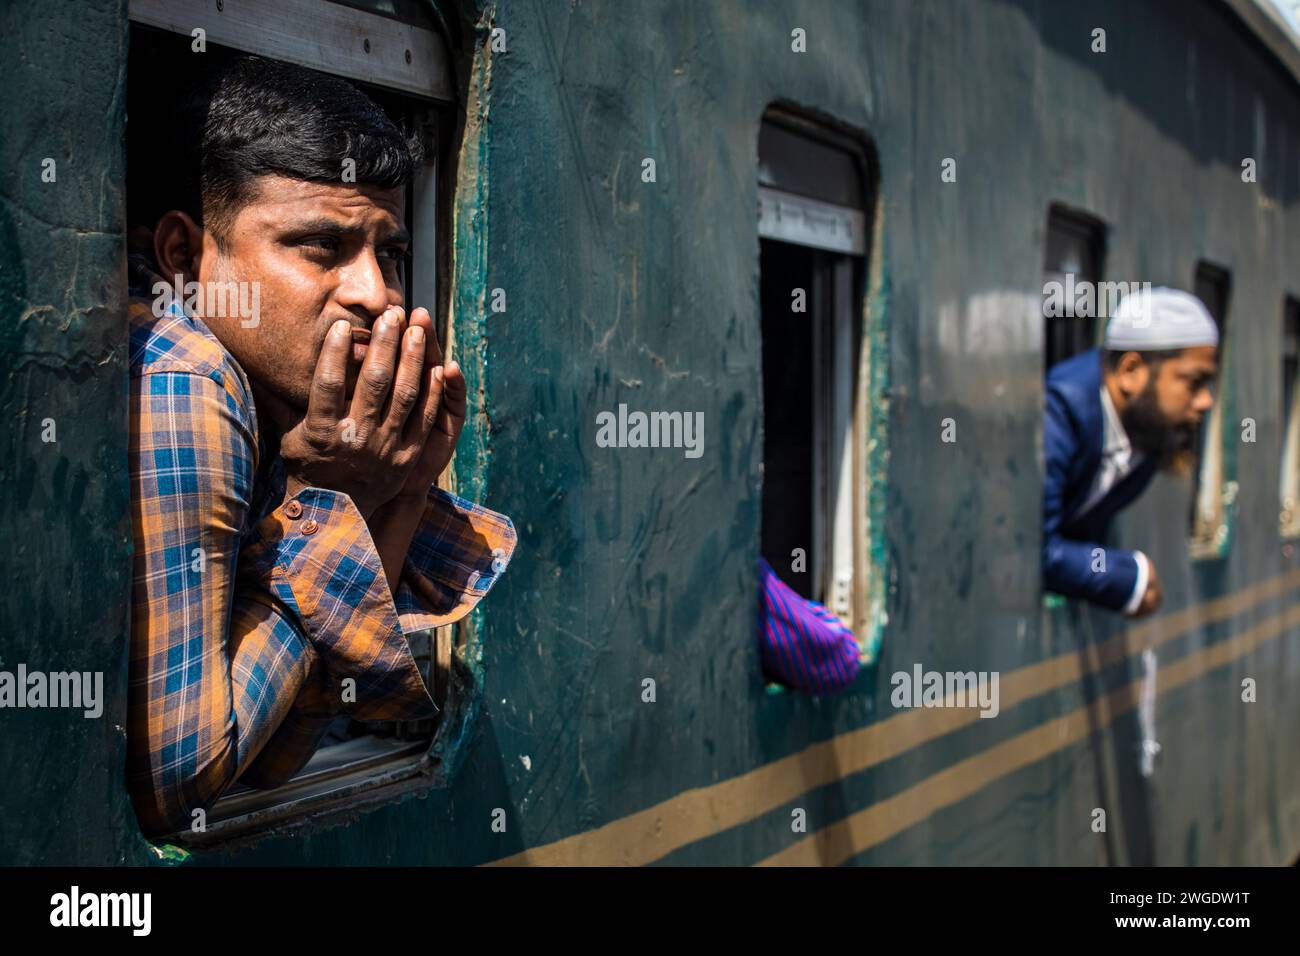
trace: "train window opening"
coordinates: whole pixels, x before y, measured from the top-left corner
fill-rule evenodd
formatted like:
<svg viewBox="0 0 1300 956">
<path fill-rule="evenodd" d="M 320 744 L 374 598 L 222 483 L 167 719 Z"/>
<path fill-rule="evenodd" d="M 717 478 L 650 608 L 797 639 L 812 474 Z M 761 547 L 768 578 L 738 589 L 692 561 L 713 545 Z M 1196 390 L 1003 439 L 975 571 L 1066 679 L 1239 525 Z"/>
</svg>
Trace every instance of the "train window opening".
<svg viewBox="0 0 1300 956">
<path fill-rule="evenodd" d="M 1300 538 L 1300 391 L 1297 387 L 1297 381 L 1300 377 L 1300 299 L 1288 296 L 1284 302 L 1283 317 L 1282 379 L 1280 417 L 1282 442 L 1281 448 L 1280 531 L 1287 539 Z"/>
<path fill-rule="evenodd" d="M 1231 282 L 1228 270 L 1206 262 L 1197 264 L 1194 280 L 1194 293 L 1205 305 L 1219 328 L 1219 373 L 1214 404 L 1207 418 L 1203 421 L 1198 438 L 1198 452 L 1192 475 L 1193 485 L 1189 516 L 1190 548 L 1194 557 L 1220 557 L 1227 553 L 1230 533 L 1230 510 L 1237 488 L 1225 471 L 1225 403 L 1228 398 L 1227 380 L 1228 362 L 1227 315 Z"/>
<path fill-rule="evenodd" d="M 1046 369 L 1096 345 L 1100 331 L 1097 317 L 1103 306 L 1096 295 L 1085 290 L 1097 290 L 1101 279 L 1105 244 L 1105 228 L 1102 221 L 1083 213 L 1054 204 L 1049 210 L 1044 253 L 1043 282 L 1044 349 Z M 1046 291 L 1054 282 L 1065 293 L 1062 298 L 1049 296 Z"/>
<path fill-rule="evenodd" d="M 131 0 L 128 72 L 127 231 L 138 239 L 148 233 L 170 200 L 154 191 L 175 178 L 160 165 L 174 160 L 167 149 L 170 111 L 179 105 L 166 94 L 184 87 L 175 78 L 193 79 L 198 69 L 209 70 L 244 52 L 287 61 L 347 78 L 384 109 L 401 129 L 424 140 L 425 161 L 406 190 L 406 224 L 413 241 L 401 274 L 408 304 L 424 304 L 434 316 L 442 341 L 446 342 L 448 304 L 438 298 L 439 271 L 447 269 L 438 235 L 449 221 L 440 208 L 438 170 L 454 120 L 448 59 L 443 37 L 433 28 L 424 4 L 401 0 L 360 0 L 344 4 L 321 0 L 253 0 L 225 7 L 182 0 Z M 174 834 L 166 840 L 199 846 L 247 838 L 336 811 L 384 801 L 404 792 L 428 788 L 432 777 L 431 745 L 441 728 L 438 718 L 405 722 L 359 722 L 344 715 L 335 720 L 311 760 L 283 787 L 259 791 L 235 782 L 207 813 L 204 831 Z M 464 639 L 463 628 L 446 627 L 408 635 L 413 656 L 444 719 L 456 706 L 452 674 L 455 641 Z M 194 29 L 205 29 L 204 50 L 196 50 Z M 303 38 L 302 23 L 313 23 L 310 41 Z"/>
<path fill-rule="evenodd" d="M 865 172 L 855 151 L 793 118 L 769 113 L 759 129 L 760 304 L 764 416 L 761 552 L 778 576 L 798 594 L 825 605 L 860 637 L 866 614 L 864 438 L 865 394 L 859 363 L 862 335 L 864 265 L 867 253 Z"/>
</svg>

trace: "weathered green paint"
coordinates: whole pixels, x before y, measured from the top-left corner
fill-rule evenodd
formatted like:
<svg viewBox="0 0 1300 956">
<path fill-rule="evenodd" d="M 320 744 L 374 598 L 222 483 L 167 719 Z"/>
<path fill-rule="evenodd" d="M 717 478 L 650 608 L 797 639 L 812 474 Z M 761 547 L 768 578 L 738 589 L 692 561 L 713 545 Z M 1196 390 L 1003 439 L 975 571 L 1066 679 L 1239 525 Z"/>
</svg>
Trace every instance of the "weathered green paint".
<svg viewBox="0 0 1300 956">
<path fill-rule="evenodd" d="M 889 398 L 890 345 L 889 340 L 889 281 L 887 233 L 884 227 L 883 204 L 878 203 L 872 245 L 873 251 L 864 291 L 864 354 L 859 366 L 865 369 L 869 382 L 870 407 L 868 412 L 866 469 L 869 576 L 867 593 L 869 630 L 859 637 L 864 665 L 874 665 L 878 660 L 888 618 L 887 607 L 887 587 L 890 576 L 888 540 Z"/>
<path fill-rule="evenodd" d="M 1277 551 L 1278 347 L 1282 298 L 1300 260 L 1300 94 L 1218 3 L 1097 3 L 1086 9 L 1031 1 L 563 3 L 516 1 L 464 14 L 472 37 L 455 219 L 454 334 L 476 404 L 455 467 L 460 490 L 514 516 L 521 542 L 511 567 L 474 621 L 462 706 L 444 746 L 445 774 L 428 793 L 302 836 L 274 837 L 239 852 L 196 851 L 188 863 L 479 863 L 576 834 L 889 716 L 889 675 L 920 661 L 928 670 L 1011 670 L 1109 637 L 1118 621 L 1071 605 L 1044 610 L 1038 586 L 1042 334 L 1035 318 L 1047 207 L 1054 200 L 1089 210 L 1110 224 L 1106 275 L 1188 287 L 1201 257 L 1231 268 L 1232 422 L 1249 413 L 1260 423 L 1260 441 L 1235 447 L 1237 529 L 1226 559 L 1191 563 L 1186 554 L 1187 483 L 1161 478 L 1124 520 L 1119 536 L 1153 555 L 1172 609 L 1230 593 L 1296 565 Z M 25 1 L 3 15 L 8 84 L 0 147 L 10 177 L 0 212 L 4 408 L 12 421 L 0 503 L 11 537 L 2 658 L 108 671 L 109 715 L 99 722 L 0 713 L 4 862 L 159 863 L 135 830 L 121 779 L 128 607 L 121 197 L 124 11 L 118 2 L 55 10 Z M 876 664 L 854 690 L 829 701 L 763 691 L 753 635 L 762 435 L 755 181 L 759 117 L 778 99 L 820 112 L 870 137 L 880 165 L 879 279 L 869 296 L 873 388 L 889 393 L 872 411 L 888 436 L 871 465 L 874 552 L 887 614 Z M 1151 782 L 1136 775 L 1136 717 L 1007 777 L 855 858 L 854 863 L 1278 863 L 1300 849 L 1300 755 L 1295 752 L 1298 635 L 1294 632 L 1160 700 L 1156 724 L 1165 755 Z M 664 863 L 750 863 L 790 844 L 790 809 L 802 806 L 816 830 L 1127 682 L 1135 659 L 929 743 L 666 856 Z M 705 457 L 595 447 L 595 415 L 622 402 L 641 409 L 705 411 Z M 1165 663 L 1263 620 L 1283 603 L 1275 599 L 1161 647 Z M 61 155 L 59 190 L 42 190 L 36 158 Z M 57 460 L 38 443 L 46 408 L 60 421 Z M 488 25 L 506 29 L 509 51 L 487 57 Z M 1241 677 L 1257 677 L 1262 704 L 1239 704 Z M 1111 836 L 1090 833 L 1090 811 L 1110 808 Z M 1260 184 L 1239 182 L 1243 155 L 1259 158 Z M 486 293 L 505 287 L 509 311 L 491 315 Z M 1107 28 L 1109 53 L 1088 51 L 1095 26 Z M 958 159 L 958 183 L 940 183 L 940 161 Z M 939 442 L 940 421 L 957 418 L 958 443 Z M 640 159 L 656 158 L 658 183 L 641 183 Z M 807 30 L 809 53 L 790 52 L 793 27 Z M 657 703 L 641 703 L 644 677 L 657 680 Z M 507 833 L 489 828 L 495 807 L 507 811 Z"/>
<path fill-rule="evenodd" d="M 473 500 L 486 502 L 491 453 L 489 438 L 491 415 L 488 405 L 487 297 L 491 288 L 487 249 L 490 179 L 485 173 L 490 144 L 491 51 L 481 43 L 471 48 L 467 70 L 465 117 L 458 160 L 453 223 L 454 260 L 453 306 L 450 324 L 449 346 L 466 374 L 468 390 L 467 421 L 458 447 L 453 469 L 455 490 Z M 480 710 L 484 680 L 481 632 L 484 609 L 478 608 L 464 624 L 465 649 L 453 674 L 453 692 L 433 749 L 442 760 L 436 783 L 441 786 L 463 766 Z M 482 16 L 460 23 L 466 33 L 491 29 L 491 7 Z"/>
<path fill-rule="evenodd" d="M 28 2 L 7 3 L 0 13 L 0 59 L 5 77 L 0 126 L 0 338 L 0 415 L 6 423 L 0 477 L 1 577 L 6 585 L 0 608 L 0 667 L 104 672 L 104 716 L 86 720 L 78 711 L 0 710 L 0 773 L 4 795 L 0 823 L 0 858 L 5 862 L 110 862 L 142 858 L 143 842 L 132 835 L 136 824 L 123 785 L 130 549 L 126 447 L 125 325 L 118 306 L 125 293 L 123 217 L 126 4 L 105 0 L 67 7 Z M 54 159 L 55 182 L 42 182 L 43 159 Z M 43 421 L 53 419 L 56 442 L 42 442 Z"/>
</svg>

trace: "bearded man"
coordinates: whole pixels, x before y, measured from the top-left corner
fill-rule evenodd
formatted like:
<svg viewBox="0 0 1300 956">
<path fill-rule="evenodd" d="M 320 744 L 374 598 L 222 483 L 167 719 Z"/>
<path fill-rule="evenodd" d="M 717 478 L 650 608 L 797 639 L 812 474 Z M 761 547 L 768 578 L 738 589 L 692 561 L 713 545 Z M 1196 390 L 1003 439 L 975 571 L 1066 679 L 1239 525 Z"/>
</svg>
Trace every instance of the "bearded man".
<svg viewBox="0 0 1300 956">
<path fill-rule="evenodd" d="M 1143 552 L 1104 547 L 1112 517 L 1141 494 L 1158 470 L 1187 475 L 1195 462 L 1198 428 L 1214 402 L 1210 389 L 1218 370 L 1219 328 L 1203 303 L 1190 293 L 1160 287 L 1126 295 L 1109 322 L 1102 348 L 1086 351 L 1054 366 L 1048 373 L 1044 444 L 1046 471 L 1043 505 L 1042 572 L 1045 589 L 1138 617 L 1152 613 L 1161 605 L 1161 590 L 1155 566 Z"/>
</svg>

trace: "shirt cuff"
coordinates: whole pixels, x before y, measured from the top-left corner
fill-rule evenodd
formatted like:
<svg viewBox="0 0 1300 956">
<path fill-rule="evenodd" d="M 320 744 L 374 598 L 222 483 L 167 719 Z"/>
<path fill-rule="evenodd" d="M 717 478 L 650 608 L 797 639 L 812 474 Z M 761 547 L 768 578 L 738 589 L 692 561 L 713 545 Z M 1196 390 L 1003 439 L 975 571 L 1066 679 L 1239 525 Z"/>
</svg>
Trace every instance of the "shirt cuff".
<svg viewBox="0 0 1300 956">
<path fill-rule="evenodd" d="M 1136 561 L 1138 570 L 1137 579 L 1134 590 L 1128 602 L 1123 608 L 1123 612 L 1128 615 L 1134 614 L 1139 608 L 1147 590 L 1149 579 L 1149 565 L 1147 557 L 1140 551 L 1134 551 L 1133 555 Z"/>
<path fill-rule="evenodd" d="M 259 585 L 285 606 L 319 656 L 343 712 L 359 720 L 413 720 L 432 716 L 438 712 L 406 639 L 382 565 L 365 521 L 347 494 L 311 486 L 285 502 L 260 522 L 246 551 L 241 553 L 241 574 L 257 575 Z"/>
<path fill-rule="evenodd" d="M 414 534 L 403 569 L 396 604 L 402 627 L 407 633 L 451 624 L 467 615 L 489 591 L 506 569 L 515 549 L 517 537 L 513 524 L 508 517 L 473 503 L 435 486 L 430 489 L 423 514 Z"/>
</svg>

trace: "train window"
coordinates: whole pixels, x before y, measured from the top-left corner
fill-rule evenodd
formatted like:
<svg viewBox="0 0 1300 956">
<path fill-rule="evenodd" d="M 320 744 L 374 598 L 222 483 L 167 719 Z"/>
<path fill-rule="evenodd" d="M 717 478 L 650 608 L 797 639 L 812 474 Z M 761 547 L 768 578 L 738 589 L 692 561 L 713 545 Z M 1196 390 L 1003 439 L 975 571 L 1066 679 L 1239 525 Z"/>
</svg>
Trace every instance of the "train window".
<svg viewBox="0 0 1300 956">
<path fill-rule="evenodd" d="M 759 182 L 760 290 L 764 423 L 761 551 L 781 579 L 802 595 L 825 604 L 863 639 L 868 627 L 868 561 L 866 503 L 866 377 L 859 368 L 863 349 L 863 287 L 867 271 L 867 176 L 858 146 L 788 114 L 769 111 L 759 129 Z"/>
<path fill-rule="evenodd" d="M 439 269 L 446 270 L 439 223 L 450 222 L 439 205 L 438 166 L 455 119 L 450 107 L 452 85 L 444 39 L 428 16 L 427 5 L 406 0 L 249 0 L 221 5 L 187 0 L 130 0 L 131 31 L 128 70 L 128 214 L 132 227 L 152 228 L 147 214 L 167 198 L 150 195 L 157 163 L 168 161 L 159 149 L 157 131 L 167 129 L 170 104 L 158 92 L 176 86 L 170 78 L 209 69 L 237 53 L 252 53 L 343 76 L 361 88 L 403 128 L 425 138 L 426 160 L 407 192 L 406 224 L 417 256 L 409 260 L 403 277 L 408 301 L 429 305 L 445 342 L 448 305 L 437 296 Z M 433 765 L 431 742 L 443 728 L 438 721 L 362 723 L 341 716 L 307 765 L 288 784 L 273 790 L 254 790 L 235 783 L 207 813 L 205 830 L 172 835 L 169 840 L 190 845 L 211 844 L 301 824 L 304 819 L 378 803 L 429 786 Z M 462 629 L 445 628 L 409 636 L 412 650 L 446 722 L 458 710 L 450 677 L 454 642 L 465 637 Z M 194 30 L 204 30 L 204 50 L 196 50 Z"/>
<path fill-rule="evenodd" d="M 1289 297 L 1285 300 L 1283 312 L 1283 329 L 1281 411 L 1281 497 L 1280 527 L 1285 538 L 1300 538 L 1300 392 L 1297 388 L 1297 380 L 1300 376 L 1300 299 Z"/>
<path fill-rule="evenodd" d="M 1049 210 L 1043 272 L 1044 289 L 1057 282 L 1066 293 L 1065 297 L 1055 299 L 1044 292 L 1044 333 L 1046 369 L 1097 344 L 1097 308 L 1079 306 L 1078 299 L 1089 285 L 1095 289 L 1101 277 L 1104 251 L 1104 226 L 1100 221 L 1085 214 L 1054 205 Z"/>
<path fill-rule="evenodd" d="M 1219 360 L 1219 382 L 1214 407 L 1200 431 L 1198 460 L 1193 473 L 1193 492 L 1189 519 L 1191 551 L 1194 557 L 1221 557 L 1228 552 L 1231 526 L 1230 516 L 1237 486 L 1227 472 L 1224 422 L 1232 420 L 1223 406 L 1230 398 L 1227 383 L 1229 346 L 1227 336 L 1227 312 L 1230 289 L 1230 276 L 1226 269 L 1204 262 L 1197 265 L 1194 281 L 1194 292 L 1204 303 L 1218 325 L 1220 337 Z"/>
</svg>

